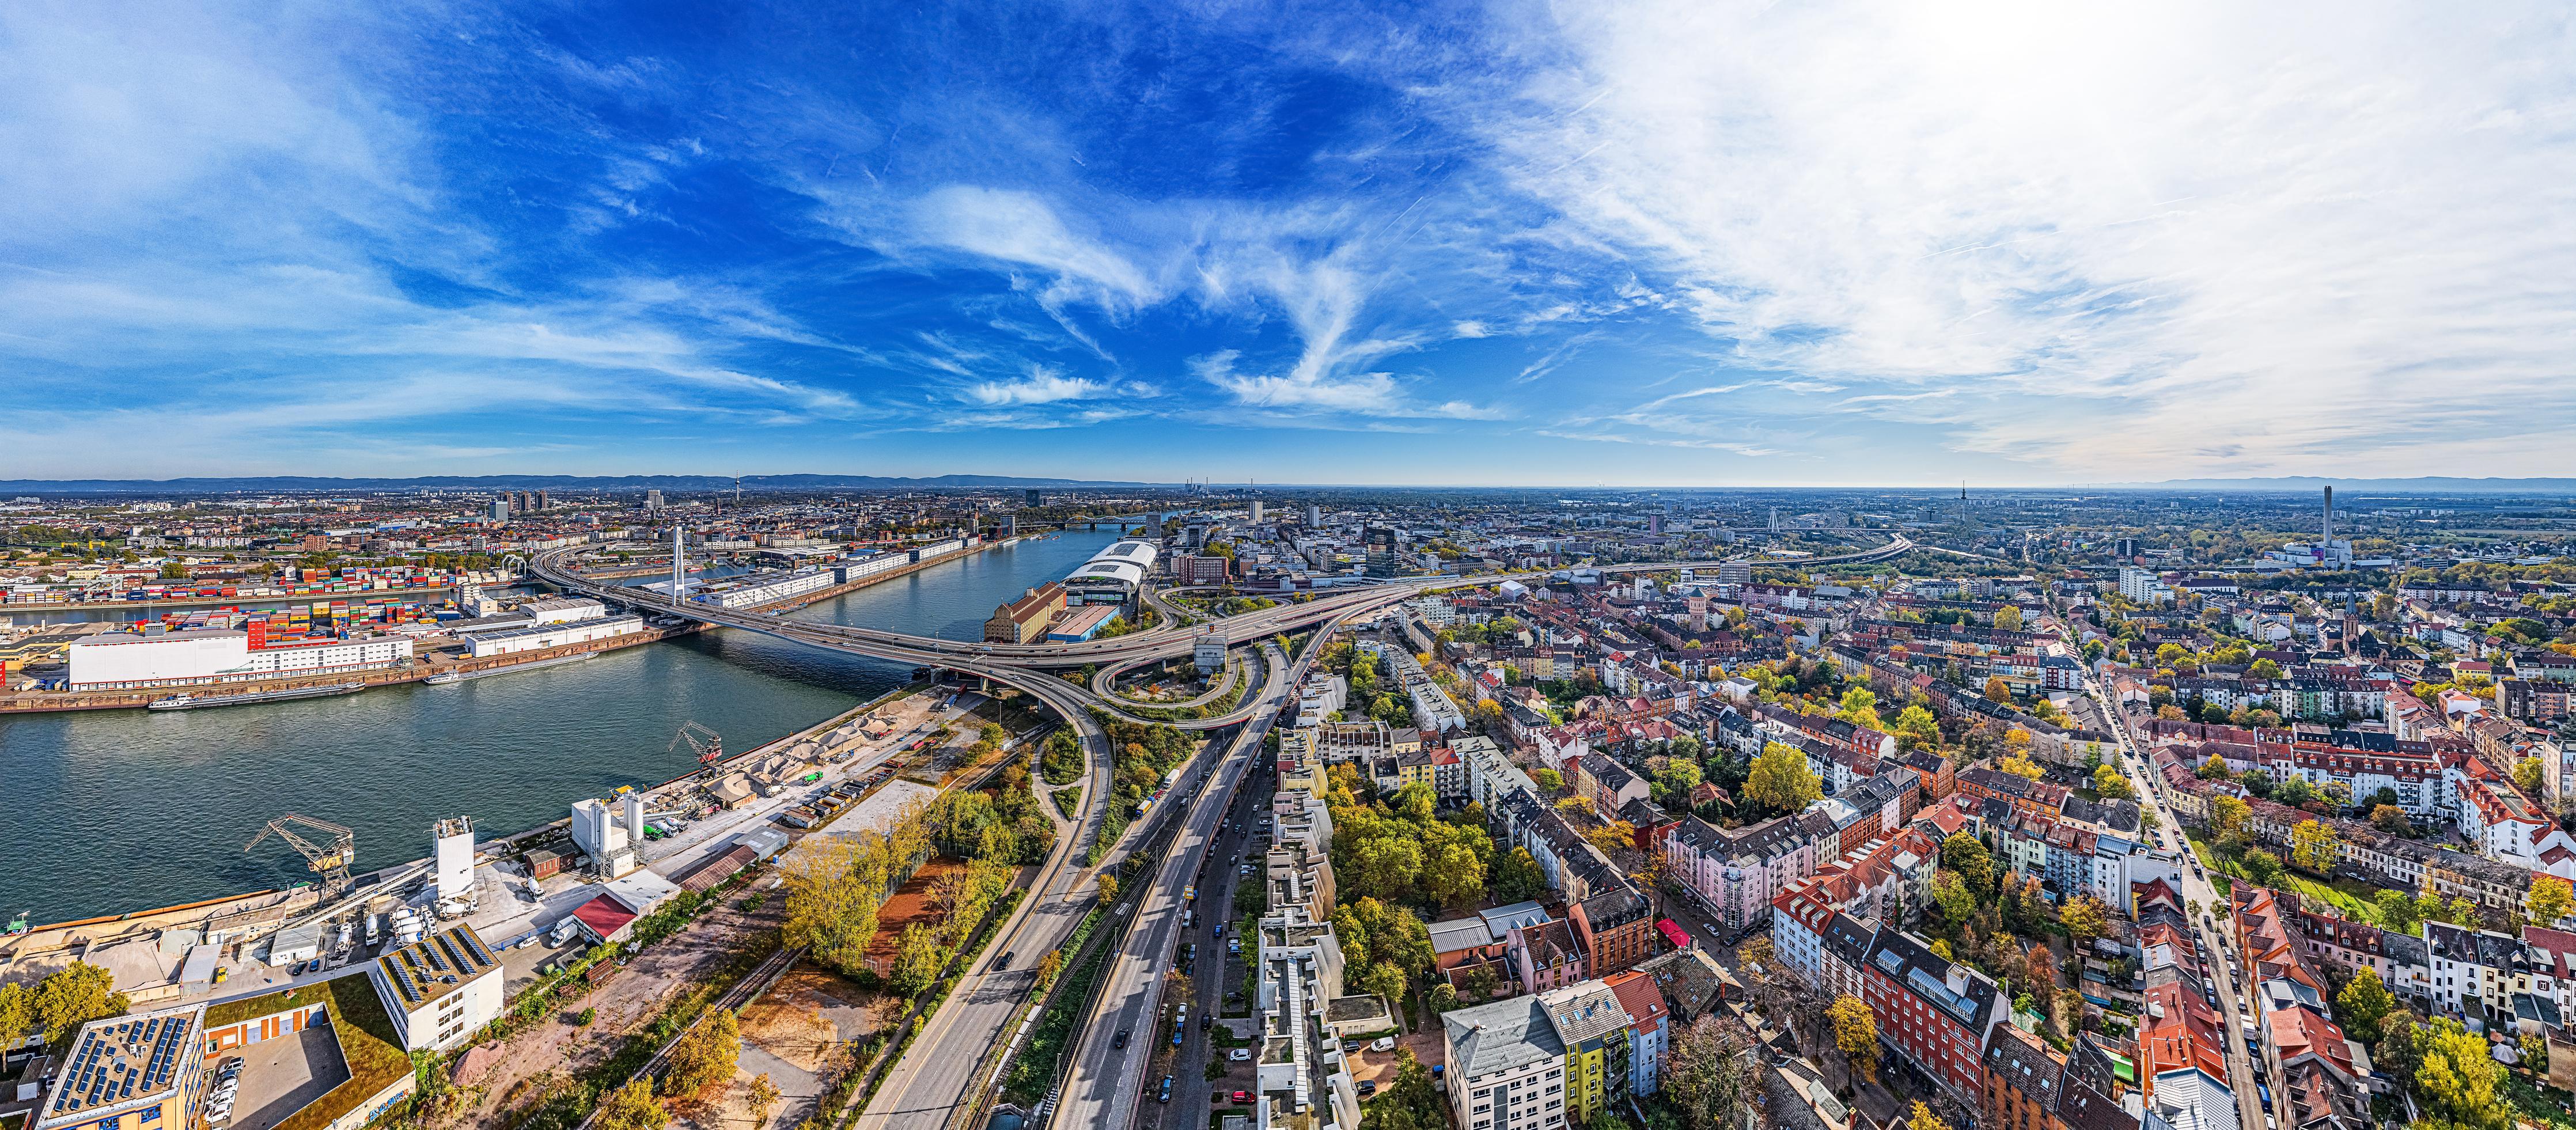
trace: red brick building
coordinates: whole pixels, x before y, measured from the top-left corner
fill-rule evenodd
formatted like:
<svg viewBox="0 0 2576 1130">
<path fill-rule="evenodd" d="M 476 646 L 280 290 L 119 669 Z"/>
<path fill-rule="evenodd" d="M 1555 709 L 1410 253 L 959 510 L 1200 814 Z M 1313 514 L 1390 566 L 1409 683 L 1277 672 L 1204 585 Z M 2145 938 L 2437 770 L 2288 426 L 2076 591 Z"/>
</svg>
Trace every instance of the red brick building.
<svg viewBox="0 0 2576 1130">
<path fill-rule="evenodd" d="M 1922 939 L 1895 929 L 1882 928 L 1873 939 L 1862 969 L 1863 999 L 1876 1015 L 1880 1039 L 1917 1070 L 1964 1103 L 1976 1104 L 1982 1093 L 1981 1061 L 1988 1037 L 2007 1012 L 2008 1004 L 1993 980 L 1961 963 L 1948 961 L 1931 952 Z"/>
</svg>

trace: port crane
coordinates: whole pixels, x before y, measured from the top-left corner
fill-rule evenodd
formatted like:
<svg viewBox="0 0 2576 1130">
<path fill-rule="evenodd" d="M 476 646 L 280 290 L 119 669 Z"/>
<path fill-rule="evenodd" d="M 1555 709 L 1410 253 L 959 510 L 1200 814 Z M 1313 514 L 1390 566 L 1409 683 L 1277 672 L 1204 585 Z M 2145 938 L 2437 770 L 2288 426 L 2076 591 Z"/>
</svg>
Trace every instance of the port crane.
<svg viewBox="0 0 2576 1130">
<path fill-rule="evenodd" d="M 670 744 L 666 749 L 666 753 L 675 751 L 684 744 L 696 754 L 698 762 L 702 765 L 710 765 L 722 759 L 723 755 L 721 736 L 710 728 L 691 720 L 682 723 Z"/>
<path fill-rule="evenodd" d="M 349 872 L 354 860 L 354 832 L 345 826 L 292 813 L 270 820 L 242 849 L 247 853 L 273 835 L 284 841 L 306 860 L 309 870 L 322 877 L 325 898 L 345 888 L 350 880 Z M 298 832 L 297 828 L 331 838 L 327 847 Z"/>
</svg>

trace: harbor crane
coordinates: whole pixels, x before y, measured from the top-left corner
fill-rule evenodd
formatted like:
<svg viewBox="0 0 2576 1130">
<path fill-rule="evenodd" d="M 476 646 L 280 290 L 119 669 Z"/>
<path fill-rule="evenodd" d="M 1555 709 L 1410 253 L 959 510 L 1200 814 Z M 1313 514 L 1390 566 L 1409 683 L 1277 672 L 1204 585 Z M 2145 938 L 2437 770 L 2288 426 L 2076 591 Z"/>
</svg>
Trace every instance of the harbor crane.
<svg viewBox="0 0 2576 1130">
<path fill-rule="evenodd" d="M 675 751 L 685 743 L 696 755 L 700 765 L 710 765 L 722 759 L 723 755 L 721 736 L 710 728 L 691 719 L 682 723 L 670 744 L 666 749 L 666 753 Z"/>
<path fill-rule="evenodd" d="M 247 853 L 273 835 L 283 840 L 307 861 L 308 869 L 321 877 L 326 897 L 346 887 L 350 880 L 349 871 L 354 862 L 354 832 L 345 826 L 293 813 L 289 813 L 268 822 L 243 848 Z M 331 838 L 327 848 L 298 832 L 299 828 Z"/>
</svg>

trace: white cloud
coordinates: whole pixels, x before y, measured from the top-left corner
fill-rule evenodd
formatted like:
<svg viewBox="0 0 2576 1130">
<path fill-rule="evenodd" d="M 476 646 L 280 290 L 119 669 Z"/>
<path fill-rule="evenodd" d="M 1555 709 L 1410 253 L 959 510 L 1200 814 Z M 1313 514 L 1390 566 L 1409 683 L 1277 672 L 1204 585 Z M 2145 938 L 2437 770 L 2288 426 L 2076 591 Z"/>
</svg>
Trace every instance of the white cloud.
<svg viewBox="0 0 2576 1130">
<path fill-rule="evenodd" d="M 1672 277 L 1664 290 L 1732 349 L 1734 364 L 1859 393 L 1844 407 L 1948 424 L 1962 446 L 2085 473 L 2225 470 L 2533 473 L 2557 466 L 2528 437 L 2564 430 L 2576 414 L 2576 386 L 2566 381 L 2567 311 L 2576 308 L 2576 98 L 2570 26 L 2557 9 L 2500 5 L 2463 9 L 1998 3 L 1935 6 L 1755 5 L 1655 0 L 1528 9 L 1564 52 L 1525 87 L 1526 113 L 1460 106 L 1516 184 L 1562 211 L 1576 241 L 1599 240 Z M 1739 414 L 1766 406 L 1710 399 L 1690 408 Z M 1908 402 L 1891 398 L 1936 390 L 1959 395 Z"/>
<path fill-rule="evenodd" d="M 1055 279 L 1045 295 L 1053 302 L 1088 301 L 1115 315 L 1158 300 L 1162 291 L 1133 261 L 1099 241 L 1074 234 L 1047 201 L 1030 192 L 954 184 L 924 194 L 910 204 L 911 234 L 917 242 L 1045 271 Z"/>
<path fill-rule="evenodd" d="M 1034 366 L 1026 377 L 1013 381 L 988 381 L 968 386 L 964 395 L 978 404 L 990 406 L 1030 405 L 1106 397 L 1117 390 L 1113 382 L 1065 376 L 1060 371 L 1044 366 Z"/>
</svg>

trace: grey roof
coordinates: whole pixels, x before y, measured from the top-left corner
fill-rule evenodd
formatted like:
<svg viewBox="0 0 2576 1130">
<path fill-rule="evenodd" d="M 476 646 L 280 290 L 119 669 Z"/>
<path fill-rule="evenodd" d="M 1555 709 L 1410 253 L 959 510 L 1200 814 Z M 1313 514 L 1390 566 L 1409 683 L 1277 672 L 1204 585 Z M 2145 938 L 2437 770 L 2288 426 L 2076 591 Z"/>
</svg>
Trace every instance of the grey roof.
<svg viewBox="0 0 2576 1130">
<path fill-rule="evenodd" d="M 1999 1024 L 1988 1037 L 1984 1055 L 1983 1071 L 1987 1078 L 1996 1079 L 2022 1093 L 2042 1109 L 2053 1113 L 2057 1110 L 2062 1086 L 2063 1063 L 2049 1054 L 2046 1046 L 2009 1024 Z"/>
<path fill-rule="evenodd" d="M 1445 953 L 1490 944 L 1493 940 L 1493 933 L 1483 918 L 1468 918 L 1431 923 L 1426 927 L 1435 953 Z"/>
<path fill-rule="evenodd" d="M 1565 1050 L 1541 1001 L 1535 996 L 1525 996 L 1457 1010 L 1442 1015 L 1450 1066 L 1468 1080 L 1519 1068 L 1542 1060 L 1561 1059 Z"/>
</svg>

